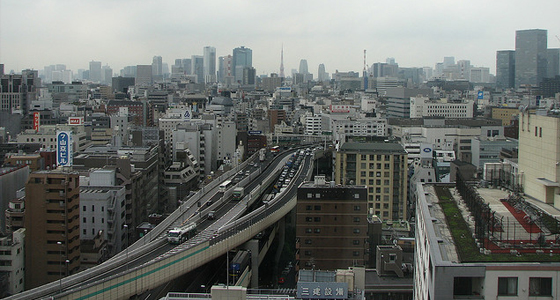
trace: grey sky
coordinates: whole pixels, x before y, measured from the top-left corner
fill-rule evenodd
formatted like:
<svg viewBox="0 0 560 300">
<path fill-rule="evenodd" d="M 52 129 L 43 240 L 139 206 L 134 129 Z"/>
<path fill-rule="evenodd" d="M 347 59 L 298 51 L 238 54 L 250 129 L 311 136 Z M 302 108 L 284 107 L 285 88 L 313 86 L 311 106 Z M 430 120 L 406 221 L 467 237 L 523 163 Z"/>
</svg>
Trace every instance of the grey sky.
<svg viewBox="0 0 560 300">
<path fill-rule="evenodd" d="M 156 1 L 132 0 L 72 0 L 0 0 L 0 63 L 4 63 L 6 71 L 13 70 L 18 72 L 26 68 L 42 69 L 46 65 L 62 63 L 76 72 L 78 68 L 88 69 L 88 61 L 95 60 L 111 66 L 116 73 L 126 65 L 150 64 L 154 55 L 161 55 L 170 66 L 176 58 L 188 58 L 192 55 L 202 55 L 203 46 L 215 46 L 218 56 L 231 54 L 233 48 L 243 45 L 253 50 L 253 64 L 259 75 L 279 71 L 281 48 L 284 44 L 284 63 L 286 75 L 299 66 L 300 59 L 307 58 L 310 72 L 317 74 L 317 65 L 324 62 L 327 72 L 344 71 L 361 71 L 363 67 L 363 49 L 368 51 L 367 65 L 394 57 L 401 67 L 433 66 L 445 56 L 454 56 L 456 60 L 469 59 L 472 65 L 490 67 L 491 73 L 495 73 L 495 54 L 497 50 L 514 49 L 516 29 L 548 29 L 548 48 L 560 48 L 560 43 L 554 35 L 560 35 L 560 0 L 523 1 L 519 0 L 473 0 L 467 1 L 421 0 L 329 1 L 303 0 L 265 1 L 261 0 L 197 1 L 162 0 Z"/>
</svg>

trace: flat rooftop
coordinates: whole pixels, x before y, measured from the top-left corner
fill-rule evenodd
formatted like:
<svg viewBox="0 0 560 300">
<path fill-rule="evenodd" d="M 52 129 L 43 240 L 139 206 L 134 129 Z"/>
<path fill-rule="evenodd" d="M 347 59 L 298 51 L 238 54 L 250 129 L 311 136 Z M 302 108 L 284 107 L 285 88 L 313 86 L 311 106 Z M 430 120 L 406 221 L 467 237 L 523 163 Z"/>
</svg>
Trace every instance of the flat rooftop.
<svg viewBox="0 0 560 300">
<path fill-rule="evenodd" d="M 424 216 L 427 223 L 431 217 L 433 232 L 442 260 L 452 262 L 486 262 L 523 261 L 527 262 L 546 261 L 560 262 L 560 253 L 560 233 L 559 228 L 560 210 L 534 199 L 529 199 L 499 189 L 479 188 L 473 188 L 479 196 L 464 200 L 454 184 L 423 184 L 424 194 L 429 212 L 429 216 Z"/>
</svg>

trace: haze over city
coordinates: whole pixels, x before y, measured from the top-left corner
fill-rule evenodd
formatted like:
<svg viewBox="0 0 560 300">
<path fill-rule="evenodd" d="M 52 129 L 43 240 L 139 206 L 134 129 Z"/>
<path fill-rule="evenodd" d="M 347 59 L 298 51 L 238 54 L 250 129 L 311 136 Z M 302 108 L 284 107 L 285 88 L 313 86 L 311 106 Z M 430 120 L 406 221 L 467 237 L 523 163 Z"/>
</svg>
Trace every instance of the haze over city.
<svg viewBox="0 0 560 300">
<path fill-rule="evenodd" d="M 298 66 L 300 59 L 308 59 L 310 72 L 316 73 L 318 64 L 324 63 L 328 72 L 343 71 L 360 71 L 363 67 L 363 49 L 367 50 L 367 65 L 393 57 L 400 66 L 411 67 L 433 66 L 447 56 L 470 60 L 472 65 L 489 67 L 491 73 L 495 73 L 496 50 L 515 49 L 515 30 L 537 28 L 548 29 L 548 48 L 559 48 L 557 14 L 560 8 L 560 2 L 552 0 L 535 1 L 529 10 L 526 2 L 516 1 L 365 1 L 340 2 L 330 1 L 289 1 L 275 2 L 245 1 L 164 1 L 144 1 L 140 4 L 130 1 L 69 2 L 53 0 L 49 1 L 1 1 L 0 9 L 0 61 L 5 64 L 5 70 L 18 72 L 25 68 L 40 69 L 51 64 L 66 64 L 69 69 L 88 69 L 88 61 L 95 60 L 110 65 L 116 74 L 124 66 L 150 63 L 154 55 L 162 56 L 165 63 L 172 65 L 175 59 L 201 54 L 203 46 L 215 46 L 218 56 L 230 55 L 233 48 L 243 45 L 253 50 L 253 63 L 258 75 L 279 72 L 281 50 L 284 46 L 284 64 L 287 75 Z"/>
</svg>

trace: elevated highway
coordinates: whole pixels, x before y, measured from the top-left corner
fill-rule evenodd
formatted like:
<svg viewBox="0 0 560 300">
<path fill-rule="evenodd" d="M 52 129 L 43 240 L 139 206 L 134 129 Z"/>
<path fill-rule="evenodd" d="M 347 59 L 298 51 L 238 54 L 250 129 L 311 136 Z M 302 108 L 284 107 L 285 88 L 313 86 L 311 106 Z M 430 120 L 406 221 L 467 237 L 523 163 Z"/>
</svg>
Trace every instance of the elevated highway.
<svg viewBox="0 0 560 300">
<path fill-rule="evenodd" d="M 217 192 L 218 185 L 225 180 L 231 178 L 249 165 L 255 165 L 254 158 L 247 161 L 238 168 L 226 173 L 189 199 L 154 229 L 126 250 L 100 265 L 52 283 L 13 296 L 8 299 L 36 299 L 40 298 L 59 299 L 126 299 L 152 289 L 193 270 L 222 255 L 228 251 L 244 243 L 279 220 L 295 207 L 297 186 L 302 182 L 310 178 L 313 162 L 310 155 L 306 156 L 291 183 L 270 201 L 249 212 L 247 210 L 271 184 L 275 182 L 285 163 L 294 152 L 293 151 L 277 157 L 266 169 L 260 168 L 244 178 L 238 184 L 251 191 L 232 207 L 227 207 L 226 211 L 215 221 L 203 228 L 196 236 L 182 244 L 175 247 L 167 243 L 165 235 L 168 229 L 186 222 L 204 223 L 207 211 L 227 206 L 233 187 L 224 193 Z"/>
</svg>

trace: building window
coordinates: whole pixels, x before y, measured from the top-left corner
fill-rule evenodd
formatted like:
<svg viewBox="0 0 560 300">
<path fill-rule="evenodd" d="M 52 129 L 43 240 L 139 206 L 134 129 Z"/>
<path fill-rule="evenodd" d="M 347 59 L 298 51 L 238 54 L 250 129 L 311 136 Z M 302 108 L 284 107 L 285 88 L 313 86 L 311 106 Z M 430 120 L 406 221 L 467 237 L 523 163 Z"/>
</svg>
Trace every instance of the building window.
<svg viewBox="0 0 560 300">
<path fill-rule="evenodd" d="M 552 296 L 552 278 L 535 277 L 531 277 L 529 280 L 529 296 Z"/>
<path fill-rule="evenodd" d="M 542 127 L 539 127 L 539 137 L 542 137 Z"/>
<path fill-rule="evenodd" d="M 390 253 L 389 256 L 389 260 L 393 262 L 396 261 L 397 255 L 394 253 Z"/>
<path fill-rule="evenodd" d="M 319 228 L 315 228 L 314 232 L 316 233 L 320 233 L 321 231 L 321 229 Z"/>
<path fill-rule="evenodd" d="M 313 193 L 308 193 L 307 196 L 308 199 L 311 199 L 313 197 L 312 194 Z"/>
<path fill-rule="evenodd" d="M 305 253 L 304 254 L 307 256 L 311 256 L 311 251 L 307 250 L 303 252 Z"/>
<path fill-rule="evenodd" d="M 361 207 L 357 205 L 355 206 L 354 207 L 354 211 L 360 211 L 361 209 Z"/>
<path fill-rule="evenodd" d="M 360 229 L 358 228 L 356 228 L 352 231 L 357 234 L 360 233 Z"/>
<path fill-rule="evenodd" d="M 307 222 L 312 222 L 312 217 L 306 217 L 305 220 Z"/>
<path fill-rule="evenodd" d="M 306 230 L 306 233 L 312 233 L 312 229 L 310 228 L 306 228 L 305 232 Z"/>
<path fill-rule="evenodd" d="M 306 239 L 305 242 L 305 244 L 309 244 L 308 245 L 312 244 L 312 240 L 310 239 Z"/>
<path fill-rule="evenodd" d="M 311 205 L 307 205 L 306 208 L 306 210 L 312 210 L 312 206 Z"/>
<path fill-rule="evenodd" d="M 95 207 L 96 206 L 92 205 L 92 212 L 95 211 Z"/>
<path fill-rule="evenodd" d="M 316 210 L 320 211 L 321 210 L 321 206 L 319 205 L 315 205 L 314 208 L 314 210 Z"/>
<path fill-rule="evenodd" d="M 353 240 L 353 245 L 359 245 L 360 241 L 358 240 Z"/>
<path fill-rule="evenodd" d="M 359 256 L 360 254 L 360 252 L 358 251 L 353 251 L 353 256 Z"/>
<path fill-rule="evenodd" d="M 86 206 L 84 204 L 83 209 L 84 213 L 86 210 Z"/>
<path fill-rule="evenodd" d="M 498 280 L 498 296 L 516 296 L 518 292 L 517 293 L 518 278 L 516 277 L 499 277 Z"/>
<path fill-rule="evenodd" d="M 356 222 L 360 222 L 360 218 L 358 217 L 354 217 L 353 221 Z"/>
<path fill-rule="evenodd" d="M 86 217 L 83 217 L 83 223 L 87 223 L 87 221 Z"/>
<path fill-rule="evenodd" d="M 314 220 L 314 222 L 321 222 L 321 217 L 315 217 Z"/>
</svg>

